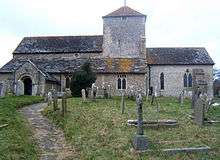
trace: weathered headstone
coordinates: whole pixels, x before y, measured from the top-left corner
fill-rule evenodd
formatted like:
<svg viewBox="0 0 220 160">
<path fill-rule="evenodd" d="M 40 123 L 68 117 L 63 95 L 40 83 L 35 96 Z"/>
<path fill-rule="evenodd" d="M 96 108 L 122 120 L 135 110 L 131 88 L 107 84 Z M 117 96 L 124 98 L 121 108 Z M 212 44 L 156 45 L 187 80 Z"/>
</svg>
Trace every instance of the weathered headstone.
<svg viewBox="0 0 220 160">
<path fill-rule="evenodd" d="M 201 94 L 207 93 L 207 83 L 205 79 L 205 74 L 203 69 L 193 69 L 193 84 L 192 89 L 193 87 L 192 94 L 192 108 L 194 108 L 197 100 L 201 93 L 203 93 Z"/>
<path fill-rule="evenodd" d="M 47 97 L 48 106 L 49 105 L 51 105 L 53 100 L 53 97 L 52 92 L 48 92 Z"/>
<path fill-rule="evenodd" d="M 180 93 L 179 97 L 179 101 L 181 107 L 182 106 L 184 101 L 185 91 L 184 90 Z"/>
<path fill-rule="evenodd" d="M 121 113 L 124 114 L 125 106 L 124 93 L 122 90 L 121 97 Z"/>
<path fill-rule="evenodd" d="M 138 119 L 137 124 L 137 132 L 133 140 L 133 146 L 135 150 L 140 151 L 144 151 L 148 149 L 148 141 L 146 137 L 145 135 L 144 137 L 143 122 L 143 109 L 142 111 L 143 104 L 143 100 L 141 94 L 138 94 L 138 96 L 136 98 L 137 115 Z"/>
<path fill-rule="evenodd" d="M 198 98 L 195 104 L 194 111 L 194 117 L 195 115 L 194 119 L 196 124 L 200 126 L 202 126 L 204 123 L 204 113 L 205 107 L 204 100 L 201 98 L 202 94 L 198 97 Z"/>
<path fill-rule="evenodd" d="M 58 99 L 57 94 L 54 90 L 53 93 L 53 107 L 54 111 L 58 110 Z"/>
<path fill-rule="evenodd" d="M 108 85 L 108 96 L 110 99 L 112 95 L 111 90 L 111 85 Z"/>
<path fill-rule="evenodd" d="M 24 83 L 20 80 L 17 81 L 16 90 L 16 96 L 24 95 Z"/>
<path fill-rule="evenodd" d="M 86 101 L 86 94 L 85 89 L 83 89 L 81 91 L 83 103 L 84 102 Z"/>
<path fill-rule="evenodd" d="M 5 88 L 4 83 L 0 83 L 0 97 L 4 97 L 5 95 Z"/>
<path fill-rule="evenodd" d="M 92 99 L 95 99 L 96 97 L 97 92 L 97 88 L 95 84 L 95 83 L 92 84 L 91 95 Z"/>
</svg>

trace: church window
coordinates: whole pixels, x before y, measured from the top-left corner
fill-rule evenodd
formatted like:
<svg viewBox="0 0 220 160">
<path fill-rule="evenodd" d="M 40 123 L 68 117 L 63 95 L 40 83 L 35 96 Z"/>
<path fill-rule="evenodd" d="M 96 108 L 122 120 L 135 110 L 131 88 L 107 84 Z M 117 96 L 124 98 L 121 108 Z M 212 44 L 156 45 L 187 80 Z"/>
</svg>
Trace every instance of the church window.
<svg viewBox="0 0 220 160">
<path fill-rule="evenodd" d="M 188 87 L 192 87 L 192 77 L 191 72 L 188 76 Z"/>
<path fill-rule="evenodd" d="M 164 90 L 164 75 L 163 71 L 160 75 L 160 89 L 163 90 Z"/>
<path fill-rule="evenodd" d="M 187 87 L 187 74 L 185 72 L 184 77 L 184 87 Z"/>
<path fill-rule="evenodd" d="M 122 17 L 122 20 L 127 20 L 127 17 Z"/>
<path fill-rule="evenodd" d="M 127 82 L 126 75 L 118 75 L 117 84 L 117 89 L 121 90 L 122 88 L 123 90 L 126 89 L 127 85 Z"/>
<path fill-rule="evenodd" d="M 66 88 L 70 88 L 70 78 L 68 77 L 66 77 Z"/>
<path fill-rule="evenodd" d="M 188 72 L 190 71 L 187 69 L 185 74 L 184 75 L 183 79 L 184 81 L 184 87 L 192 87 L 192 80 L 193 82 L 192 78 L 192 74 Z"/>
</svg>

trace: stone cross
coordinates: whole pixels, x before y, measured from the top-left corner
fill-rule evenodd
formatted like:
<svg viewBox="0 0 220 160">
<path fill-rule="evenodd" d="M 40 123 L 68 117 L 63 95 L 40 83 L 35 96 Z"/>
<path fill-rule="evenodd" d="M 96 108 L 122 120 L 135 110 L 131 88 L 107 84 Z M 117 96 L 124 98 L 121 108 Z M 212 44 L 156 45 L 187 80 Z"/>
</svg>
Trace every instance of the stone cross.
<svg viewBox="0 0 220 160">
<path fill-rule="evenodd" d="M 143 123 L 143 109 L 142 111 L 143 103 L 143 99 L 141 94 L 138 94 L 138 96 L 136 98 L 137 115 L 138 119 L 137 120 L 137 132 L 133 140 L 133 145 L 134 149 L 140 151 L 144 151 L 148 149 L 148 141 L 146 137 L 144 136 Z"/>
<path fill-rule="evenodd" d="M 125 106 L 124 95 L 124 91 L 122 91 L 121 96 L 121 113 L 124 114 Z"/>
<path fill-rule="evenodd" d="M 81 91 L 83 103 L 84 102 L 86 101 L 86 94 L 85 89 L 83 89 Z"/>
</svg>

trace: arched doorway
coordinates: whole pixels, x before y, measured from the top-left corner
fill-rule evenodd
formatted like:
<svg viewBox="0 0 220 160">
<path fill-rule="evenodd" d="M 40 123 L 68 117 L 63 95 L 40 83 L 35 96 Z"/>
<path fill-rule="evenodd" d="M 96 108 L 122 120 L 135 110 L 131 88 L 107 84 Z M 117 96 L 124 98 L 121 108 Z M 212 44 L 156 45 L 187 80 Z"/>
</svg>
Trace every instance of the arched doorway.
<svg viewBox="0 0 220 160">
<path fill-rule="evenodd" d="M 32 95 L 32 81 L 30 77 L 23 77 L 25 78 L 21 78 L 23 79 L 24 87 L 24 95 Z"/>
</svg>

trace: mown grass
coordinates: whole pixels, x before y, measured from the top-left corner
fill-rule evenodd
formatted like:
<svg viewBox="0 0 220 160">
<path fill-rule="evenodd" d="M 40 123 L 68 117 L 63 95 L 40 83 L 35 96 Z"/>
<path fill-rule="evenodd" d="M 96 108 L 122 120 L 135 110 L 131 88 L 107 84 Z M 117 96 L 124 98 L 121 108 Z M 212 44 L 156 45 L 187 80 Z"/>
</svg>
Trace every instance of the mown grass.
<svg viewBox="0 0 220 160">
<path fill-rule="evenodd" d="M 120 109 L 120 98 L 116 98 L 108 100 L 100 99 L 93 101 L 82 102 L 81 98 L 72 98 L 68 100 L 68 115 L 63 119 L 59 112 L 54 113 L 51 106 L 45 109 L 44 114 L 47 116 L 59 126 L 63 128 L 67 139 L 75 149 L 75 153 L 72 159 L 93 159 L 97 160 L 102 159 L 120 159 L 124 160 L 133 159 L 168 159 L 172 160 L 181 159 L 220 159 L 220 124 L 210 125 L 206 125 L 203 127 L 199 127 L 195 125 L 188 115 L 193 111 L 190 108 L 190 100 L 185 100 L 183 105 L 181 108 L 176 98 L 166 98 L 162 97 L 158 99 L 160 106 L 160 110 L 157 114 L 155 105 L 151 106 L 145 100 L 143 109 L 144 115 L 143 114 L 145 120 L 169 119 L 176 119 L 180 126 L 173 128 L 145 128 L 145 134 L 148 138 L 150 142 L 150 150 L 153 151 L 142 154 L 137 154 L 132 149 L 132 139 L 136 132 L 136 128 L 127 125 L 127 119 L 136 119 L 136 111 L 135 102 L 126 99 L 126 105 L 125 114 L 122 115 Z M 197 147 L 208 145 L 214 149 L 210 153 L 205 153 L 184 154 L 184 153 L 171 156 L 165 154 L 160 151 L 161 149 L 179 147 Z M 220 120 L 220 107 L 215 107 L 209 112 L 208 116 L 214 118 L 212 119 Z"/>
<path fill-rule="evenodd" d="M 42 97 L 19 96 L 21 97 L 8 97 L 0 98 L 0 125 L 8 124 L 8 126 L 1 128 L 0 129 L 0 160 L 34 160 L 38 159 L 38 150 L 35 143 L 31 137 L 31 131 L 26 120 L 24 118 L 17 110 L 17 109 L 22 107 L 26 105 L 28 105 L 42 101 Z"/>
</svg>

